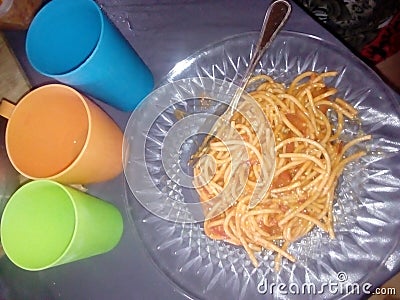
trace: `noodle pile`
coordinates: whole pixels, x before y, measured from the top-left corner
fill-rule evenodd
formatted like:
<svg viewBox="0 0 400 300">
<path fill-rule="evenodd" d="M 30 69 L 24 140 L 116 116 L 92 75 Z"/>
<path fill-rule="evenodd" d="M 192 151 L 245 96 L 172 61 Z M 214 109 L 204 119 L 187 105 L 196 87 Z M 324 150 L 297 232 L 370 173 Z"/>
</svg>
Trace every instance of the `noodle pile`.
<svg viewBox="0 0 400 300">
<path fill-rule="evenodd" d="M 338 75 L 334 72 L 319 73 L 305 72 L 294 79 L 290 86 L 286 87 L 265 75 L 254 76 L 249 84 L 262 82 L 250 95 L 257 101 L 269 122 L 275 142 L 275 166 L 268 166 L 271 173 L 271 185 L 266 177 L 262 177 L 268 189 L 262 196 L 262 200 L 253 208 L 249 208 L 249 202 L 255 191 L 255 187 L 260 181 L 261 170 L 268 161 L 268 155 L 262 158 L 262 144 L 256 135 L 257 129 L 240 113 L 236 112 L 230 121 L 243 140 L 247 151 L 246 161 L 238 163 L 247 165 L 247 179 L 241 192 L 235 195 L 234 203 L 228 209 L 207 219 L 207 214 L 212 208 L 205 205 L 206 219 L 204 226 L 205 234 L 214 240 L 223 240 L 233 244 L 243 246 L 254 266 L 259 266 L 255 253 L 266 249 L 275 251 L 275 269 L 279 270 L 282 257 L 295 262 L 295 258 L 287 250 L 291 243 L 304 236 L 316 226 L 320 228 L 334 238 L 332 209 L 335 189 L 338 179 L 346 165 L 366 154 L 364 151 L 348 151 L 353 146 L 372 137 L 368 135 L 360 136 L 347 143 L 338 140 L 344 129 L 346 119 L 357 120 L 357 110 L 344 100 L 335 97 L 336 89 L 325 85 L 324 78 Z M 232 178 L 227 175 L 232 171 L 232 165 L 238 158 L 229 147 L 229 134 L 223 140 L 213 137 L 205 148 L 195 155 L 199 158 L 194 166 L 195 181 L 200 199 L 203 203 L 218 196 L 227 186 Z M 205 157 L 210 157 L 214 159 L 213 175 L 205 180 L 204 170 L 208 169 Z M 327 113 L 336 115 L 336 122 L 331 121 Z M 239 172 L 234 172 L 233 178 L 240 176 Z"/>
</svg>

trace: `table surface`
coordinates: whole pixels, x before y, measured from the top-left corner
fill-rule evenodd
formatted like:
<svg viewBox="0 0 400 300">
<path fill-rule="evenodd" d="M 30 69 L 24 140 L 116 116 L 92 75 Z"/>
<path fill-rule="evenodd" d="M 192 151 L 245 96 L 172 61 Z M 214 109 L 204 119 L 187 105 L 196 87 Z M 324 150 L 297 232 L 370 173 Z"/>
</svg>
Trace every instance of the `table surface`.
<svg viewBox="0 0 400 300">
<path fill-rule="evenodd" d="M 166 278 L 157 268 L 143 246 L 125 207 L 126 198 L 123 174 L 115 179 L 103 184 L 88 185 L 88 192 L 114 203 L 124 214 L 125 230 L 120 244 L 111 252 L 88 259 L 39 272 L 28 272 L 17 268 L 6 259 L 0 260 L 0 299 L 143 299 L 188 299 L 191 295 L 185 295 Z M 255 0 L 97 0 L 103 9 L 124 35 L 153 72 L 156 83 L 178 62 L 202 47 L 231 35 L 251 31 L 258 31 L 261 26 L 265 11 L 269 1 Z M 344 48 L 346 47 L 293 2 L 293 14 L 284 29 L 302 32 L 318 36 Z M 25 32 L 7 32 L 7 38 L 33 86 L 39 86 L 52 80 L 40 75 L 32 69 L 27 60 L 24 48 Z M 380 284 L 397 272 L 400 265 L 400 248 L 389 259 L 382 270 L 376 270 L 378 278 L 382 278 Z M 123 130 L 130 114 L 119 111 L 105 104 L 97 102 L 119 125 Z M 400 101 L 399 94 L 393 93 Z"/>
</svg>

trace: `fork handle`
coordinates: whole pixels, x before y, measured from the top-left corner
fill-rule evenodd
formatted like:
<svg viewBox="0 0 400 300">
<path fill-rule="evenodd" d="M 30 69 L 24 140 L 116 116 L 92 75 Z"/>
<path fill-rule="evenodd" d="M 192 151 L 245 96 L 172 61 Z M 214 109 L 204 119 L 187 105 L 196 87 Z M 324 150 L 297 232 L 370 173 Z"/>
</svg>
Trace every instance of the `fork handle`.
<svg viewBox="0 0 400 300">
<path fill-rule="evenodd" d="M 258 41 L 248 66 L 242 79 L 241 83 L 235 93 L 228 111 L 227 117 L 230 118 L 233 114 L 241 97 L 242 94 L 246 87 L 248 82 L 260 60 L 269 46 L 275 38 L 277 34 L 285 24 L 291 12 L 291 6 L 289 2 L 285 0 L 276 0 L 271 3 L 266 12 Z"/>
<path fill-rule="evenodd" d="M 289 2 L 285 0 L 276 0 L 271 3 L 266 12 L 258 41 L 254 52 L 252 56 L 247 69 L 243 77 L 242 83 L 239 86 L 245 88 L 259 61 L 264 54 L 266 50 L 270 45 L 286 22 L 291 12 L 292 8 Z"/>
</svg>

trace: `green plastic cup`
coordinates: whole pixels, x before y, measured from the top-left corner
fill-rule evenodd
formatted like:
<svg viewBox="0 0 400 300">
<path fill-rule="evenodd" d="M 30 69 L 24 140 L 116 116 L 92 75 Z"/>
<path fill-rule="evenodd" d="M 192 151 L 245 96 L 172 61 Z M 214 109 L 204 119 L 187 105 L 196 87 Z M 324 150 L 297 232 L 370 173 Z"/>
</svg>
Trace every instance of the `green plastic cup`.
<svg viewBox="0 0 400 300">
<path fill-rule="evenodd" d="M 112 204 L 72 188 L 50 180 L 36 180 L 28 183 L 19 188 L 12 196 L 5 207 L 2 217 L 0 228 L 2 245 L 7 256 L 13 263 L 21 268 L 32 271 L 36 271 L 86 258 L 109 251 L 117 245 L 122 235 L 123 229 L 123 219 L 118 209 Z"/>
</svg>

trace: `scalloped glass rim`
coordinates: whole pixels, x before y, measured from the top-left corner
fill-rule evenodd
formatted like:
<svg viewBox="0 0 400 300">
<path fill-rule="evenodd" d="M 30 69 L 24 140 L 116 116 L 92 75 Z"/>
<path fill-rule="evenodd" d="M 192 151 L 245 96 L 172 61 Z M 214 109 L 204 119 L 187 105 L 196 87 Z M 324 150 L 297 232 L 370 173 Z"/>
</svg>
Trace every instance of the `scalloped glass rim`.
<svg viewBox="0 0 400 300">
<path fill-rule="evenodd" d="M 279 35 L 266 54 L 258 70 L 262 69 L 268 73 L 283 72 L 279 67 L 282 63 L 286 73 L 278 75 L 278 79 L 289 81 L 288 67 L 296 68 L 296 72 L 302 71 L 303 67 L 319 70 L 321 61 L 325 69 L 339 66 L 340 79 L 330 83 L 337 85 L 340 95 L 350 99 L 358 108 L 363 122 L 363 130 L 374 135 L 374 143 L 368 145 L 370 154 L 359 164 L 347 169 L 341 180 L 337 194 L 336 214 L 346 220 L 335 225 L 337 236 L 337 243 L 331 243 L 316 229 L 313 234 L 296 242 L 297 251 L 315 251 L 299 259 L 300 263 L 285 265 L 280 273 L 274 274 L 270 269 L 270 254 L 264 254 L 266 263 L 262 268 L 254 269 L 246 263 L 246 259 L 236 247 L 209 240 L 202 234 L 201 229 L 191 225 L 181 226 L 163 221 L 147 213 L 130 194 L 127 198 L 127 208 L 134 224 L 151 258 L 163 273 L 187 296 L 202 298 L 234 297 L 244 299 L 250 297 L 263 299 L 265 295 L 257 294 L 257 282 L 267 276 L 276 282 L 320 282 L 331 279 L 338 271 L 347 271 L 349 280 L 360 283 L 380 284 L 382 279 L 373 277 L 369 270 L 383 268 L 387 258 L 399 244 L 399 238 L 392 239 L 400 229 L 400 207 L 395 203 L 399 200 L 394 193 L 400 188 L 399 175 L 400 171 L 395 168 L 400 161 L 397 154 L 399 150 L 400 108 L 390 91 L 378 76 L 356 56 L 320 38 L 302 33 L 283 31 Z M 179 63 L 164 77 L 159 86 L 179 79 L 197 76 L 205 76 L 236 81 L 250 52 L 259 33 L 255 32 L 232 36 L 203 48 Z M 300 47 L 282 50 L 277 44 L 287 45 L 292 42 Z M 230 73 L 226 60 L 236 66 L 236 74 Z M 309 51 L 309 55 L 297 54 L 302 52 L 302 47 Z M 339 298 L 343 296 L 324 294 L 325 297 Z M 151 94 L 142 102 L 152 101 Z M 222 247 L 229 248 L 225 254 L 220 248 Z M 357 215 L 351 217 L 352 210 L 356 210 Z M 242 263 L 242 268 L 236 268 L 236 263 Z M 309 247 L 318 239 L 317 246 Z M 292 59 L 296 61 L 291 67 L 289 63 Z M 354 205 L 342 206 L 350 201 Z M 358 224 L 349 230 L 348 225 Z M 355 239 L 363 243 L 352 243 Z M 222 67 L 217 64 L 223 60 Z M 189 240 L 184 234 L 190 234 Z M 229 59 L 219 54 L 226 54 Z M 343 248 L 347 254 L 343 256 Z M 325 251 L 317 250 L 323 247 Z"/>
</svg>

